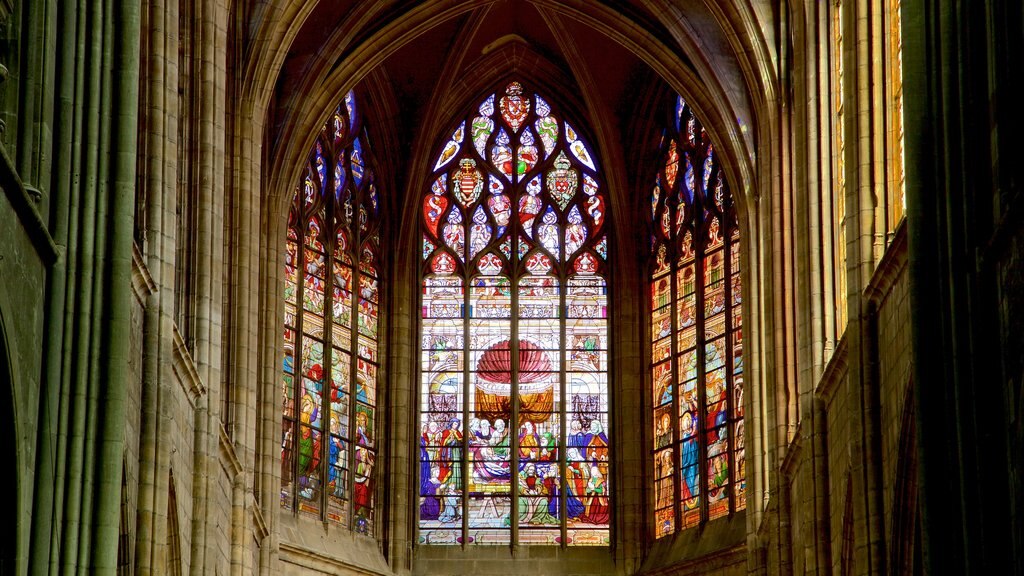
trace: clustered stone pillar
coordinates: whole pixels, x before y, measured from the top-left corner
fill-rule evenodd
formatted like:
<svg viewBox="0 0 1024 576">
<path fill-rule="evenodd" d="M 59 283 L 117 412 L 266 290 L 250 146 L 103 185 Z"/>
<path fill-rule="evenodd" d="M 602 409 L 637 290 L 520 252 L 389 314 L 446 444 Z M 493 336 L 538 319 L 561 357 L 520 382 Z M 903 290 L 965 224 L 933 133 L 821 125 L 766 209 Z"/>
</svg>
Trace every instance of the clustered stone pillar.
<svg viewBox="0 0 1024 576">
<path fill-rule="evenodd" d="M 44 331 L 44 360 L 35 466 L 31 538 L 24 557 L 32 574 L 71 573 L 113 573 L 117 560 L 125 397 L 128 363 L 128 330 L 131 295 L 131 255 L 136 165 L 140 12 L 138 2 L 79 1 L 75 3 L 23 2 L 26 17 L 20 40 L 26 59 L 20 98 L 18 152 L 20 177 L 40 194 L 40 205 L 58 249 L 58 259 L 49 271 L 46 292 L 46 325 Z"/>
</svg>

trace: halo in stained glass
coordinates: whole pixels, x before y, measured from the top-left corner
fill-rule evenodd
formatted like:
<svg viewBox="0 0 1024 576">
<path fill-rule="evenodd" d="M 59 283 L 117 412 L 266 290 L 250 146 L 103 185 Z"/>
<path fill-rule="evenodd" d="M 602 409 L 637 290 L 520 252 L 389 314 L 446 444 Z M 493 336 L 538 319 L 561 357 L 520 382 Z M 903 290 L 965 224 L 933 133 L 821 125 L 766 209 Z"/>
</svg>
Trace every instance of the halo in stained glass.
<svg viewBox="0 0 1024 576">
<path fill-rule="evenodd" d="M 464 135 L 465 126 L 466 122 L 464 120 L 453 133 L 450 140 L 446 144 L 440 155 L 434 167 L 435 171 L 447 165 L 459 152 Z"/>
</svg>

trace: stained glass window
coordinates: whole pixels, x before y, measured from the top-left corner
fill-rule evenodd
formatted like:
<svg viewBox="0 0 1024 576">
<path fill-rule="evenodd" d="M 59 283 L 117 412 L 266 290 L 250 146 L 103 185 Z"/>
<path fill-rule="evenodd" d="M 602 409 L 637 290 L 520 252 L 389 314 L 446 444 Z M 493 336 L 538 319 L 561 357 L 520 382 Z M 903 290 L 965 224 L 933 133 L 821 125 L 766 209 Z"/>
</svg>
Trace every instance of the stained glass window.
<svg viewBox="0 0 1024 576">
<path fill-rule="evenodd" d="M 310 154 L 289 211 L 286 243 L 284 349 L 282 388 L 283 415 L 281 505 L 286 509 L 336 523 L 364 534 L 373 534 L 378 422 L 377 407 L 378 337 L 380 279 L 379 196 L 369 158 L 369 144 L 353 92 L 348 94 L 322 129 Z"/>
<path fill-rule="evenodd" d="M 659 538 L 745 508 L 746 497 L 743 419 L 742 301 L 739 227 L 728 183 L 707 133 L 682 98 L 675 99 L 674 117 L 662 135 L 660 159 L 651 190 L 649 215 L 651 232 L 649 290 L 652 402 L 652 446 L 655 535 Z"/>
<path fill-rule="evenodd" d="M 830 203 L 832 207 L 832 245 L 833 265 L 832 286 L 835 297 L 835 337 L 837 341 L 844 333 L 847 323 L 846 228 L 845 193 L 846 195 L 845 128 L 844 121 L 846 113 L 844 90 L 844 51 L 843 6 L 841 0 L 836 0 L 831 6 L 831 79 L 832 137 L 833 173 Z"/>
<path fill-rule="evenodd" d="M 422 297 L 420 436 L 418 487 L 419 543 L 479 545 L 497 544 L 608 545 L 610 516 L 608 388 L 606 197 L 592 152 L 572 124 L 556 112 L 555 106 L 516 81 L 480 101 L 443 143 L 422 201 Z"/>
<path fill-rule="evenodd" d="M 891 180 L 887 197 L 887 238 L 891 241 L 892 235 L 904 216 L 906 204 L 905 199 L 903 105 L 901 10 L 901 0 L 889 0 L 889 92 L 891 99 L 890 113 L 891 135 Z"/>
</svg>

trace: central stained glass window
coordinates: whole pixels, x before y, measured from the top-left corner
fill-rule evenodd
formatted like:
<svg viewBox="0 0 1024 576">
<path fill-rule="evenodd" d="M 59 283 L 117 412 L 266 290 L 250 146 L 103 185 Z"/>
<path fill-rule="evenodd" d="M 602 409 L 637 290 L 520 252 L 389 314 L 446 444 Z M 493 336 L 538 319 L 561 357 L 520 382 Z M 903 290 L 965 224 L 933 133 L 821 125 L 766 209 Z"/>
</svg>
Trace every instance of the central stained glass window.
<svg viewBox="0 0 1024 576">
<path fill-rule="evenodd" d="M 487 97 L 454 130 L 437 157 L 422 203 L 422 289 L 419 502 L 419 543 L 424 544 L 492 544 L 608 545 L 610 512 L 608 402 L 607 237 L 605 233 L 607 202 L 592 153 L 576 131 L 546 100 L 513 81 L 502 90 Z"/>
</svg>

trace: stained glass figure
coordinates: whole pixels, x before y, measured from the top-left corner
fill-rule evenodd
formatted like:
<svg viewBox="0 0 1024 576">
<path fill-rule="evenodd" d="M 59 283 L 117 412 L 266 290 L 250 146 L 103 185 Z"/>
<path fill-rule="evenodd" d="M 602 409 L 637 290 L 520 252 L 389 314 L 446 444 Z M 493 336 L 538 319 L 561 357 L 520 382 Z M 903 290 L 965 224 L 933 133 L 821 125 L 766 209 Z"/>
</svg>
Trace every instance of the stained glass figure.
<svg viewBox="0 0 1024 576">
<path fill-rule="evenodd" d="M 286 243 L 284 355 L 282 382 L 282 507 L 370 535 L 374 534 L 375 465 L 377 457 L 377 399 L 379 291 L 379 198 L 366 146 L 359 141 L 365 131 L 358 116 L 355 94 L 349 93 L 334 113 L 310 153 L 308 167 L 290 208 Z M 423 236 L 423 260 L 437 261 L 451 255 L 437 251 L 437 228 L 450 203 L 443 177 L 435 183 L 431 194 L 423 200 L 424 222 L 433 222 L 434 239 Z"/>
<path fill-rule="evenodd" d="M 606 201 L 591 154 L 570 124 L 560 117 L 548 102 L 513 81 L 498 93 L 496 116 L 495 95 L 483 100 L 470 121 L 472 146 L 460 141 L 443 147 L 423 201 L 423 267 L 420 401 L 419 542 L 423 544 L 512 544 L 515 533 L 519 544 L 608 546 L 610 518 L 607 344 L 607 236 L 598 233 L 604 222 Z M 444 187 L 443 164 L 454 161 L 473 170 Z M 488 193 L 479 192 L 484 173 Z M 464 151 L 445 159 L 450 149 Z"/>
<path fill-rule="evenodd" d="M 706 132 L 682 98 L 677 98 L 662 141 L 662 157 L 651 195 L 650 320 L 652 407 L 651 450 L 653 466 L 653 533 L 659 538 L 745 508 L 745 486 L 743 446 L 741 289 L 738 221 L 729 188 Z"/>
</svg>

